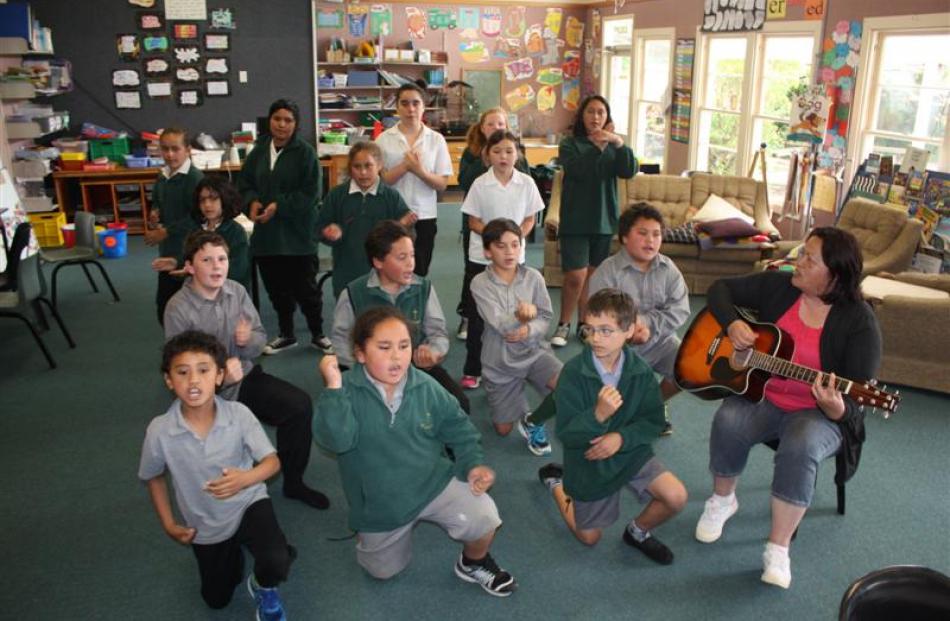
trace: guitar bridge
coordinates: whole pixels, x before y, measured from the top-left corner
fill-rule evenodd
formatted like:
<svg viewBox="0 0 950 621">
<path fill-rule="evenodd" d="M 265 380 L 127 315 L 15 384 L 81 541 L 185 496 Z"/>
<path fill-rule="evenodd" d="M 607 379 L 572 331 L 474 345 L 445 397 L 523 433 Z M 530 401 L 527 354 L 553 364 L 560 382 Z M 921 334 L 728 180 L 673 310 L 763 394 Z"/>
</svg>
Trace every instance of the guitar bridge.
<svg viewBox="0 0 950 621">
<path fill-rule="evenodd" d="M 714 338 L 712 340 L 706 354 L 706 364 L 709 365 L 711 364 L 720 345 L 725 332 L 720 330 L 720 333 Z"/>
</svg>

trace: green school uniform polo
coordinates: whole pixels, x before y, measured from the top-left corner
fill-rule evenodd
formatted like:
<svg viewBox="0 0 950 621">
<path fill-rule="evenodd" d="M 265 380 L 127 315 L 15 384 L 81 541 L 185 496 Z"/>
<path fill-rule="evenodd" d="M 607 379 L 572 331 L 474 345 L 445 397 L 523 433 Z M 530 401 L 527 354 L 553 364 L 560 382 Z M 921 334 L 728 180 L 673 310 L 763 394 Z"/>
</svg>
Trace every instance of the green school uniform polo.
<svg viewBox="0 0 950 621">
<path fill-rule="evenodd" d="M 610 144 L 602 151 L 587 138 L 570 136 L 560 142 L 558 160 L 564 171 L 561 199 L 559 230 L 569 235 L 612 235 L 616 233 L 618 216 L 617 178 L 629 179 L 637 172 L 638 164 L 632 150 L 626 146 L 618 148 Z"/>
</svg>

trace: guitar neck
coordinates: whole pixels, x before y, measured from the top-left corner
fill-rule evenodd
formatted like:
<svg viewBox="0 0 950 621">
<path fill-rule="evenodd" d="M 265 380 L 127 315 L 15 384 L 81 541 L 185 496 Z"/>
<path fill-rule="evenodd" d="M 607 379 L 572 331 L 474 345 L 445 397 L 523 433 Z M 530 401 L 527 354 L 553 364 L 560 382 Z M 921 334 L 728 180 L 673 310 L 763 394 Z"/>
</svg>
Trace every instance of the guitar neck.
<svg viewBox="0 0 950 621">
<path fill-rule="evenodd" d="M 757 351 L 750 356 L 748 365 L 779 376 L 804 382 L 810 384 L 814 383 L 820 372 L 778 357 Z M 854 382 L 844 378 L 835 378 L 835 390 L 848 395 Z"/>
</svg>

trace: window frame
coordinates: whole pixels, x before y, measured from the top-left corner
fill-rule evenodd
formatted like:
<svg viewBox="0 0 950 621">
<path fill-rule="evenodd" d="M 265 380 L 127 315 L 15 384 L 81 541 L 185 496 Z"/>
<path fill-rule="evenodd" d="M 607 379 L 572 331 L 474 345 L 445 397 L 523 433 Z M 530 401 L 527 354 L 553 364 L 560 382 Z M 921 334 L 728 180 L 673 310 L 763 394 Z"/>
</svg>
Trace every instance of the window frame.
<svg viewBox="0 0 950 621">
<path fill-rule="evenodd" d="M 699 137 L 701 116 L 704 111 L 720 112 L 737 115 L 739 119 L 736 152 L 736 176 L 745 176 L 755 154 L 758 150 L 758 145 L 753 143 L 754 125 L 757 118 L 772 119 L 761 114 L 759 106 L 763 82 L 760 78 L 765 57 L 765 42 L 770 37 L 811 36 L 813 40 L 812 63 L 808 83 L 814 84 L 819 70 L 820 54 L 822 38 L 822 20 L 799 20 L 797 21 L 766 22 L 761 30 L 740 32 L 706 33 L 697 28 L 697 42 L 693 73 L 694 79 L 690 126 L 689 169 L 696 170 L 699 157 Z M 733 39 L 746 38 L 746 51 L 739 108 L 737 112 L 709 107 L 705 105 L 708 76 L 706 68 L 710 41 L 717 39 Z"/>
<path fill-rule="evenodd" d="M 944 13 L 921 14 L 867 18 L 863 20 L 861 47 L 853 106 L 849 122 L 848 141 L 844 172 L 846 179 L 851 179 L 865 159 L 864 148 L 867 134 L 881 135 L 882 131 L 871 129 L 871 123 L 875 121 L 877 98 L 875 92 L 879 83 L 881 50 L 884 37 L 892 35 L 950 34 L 950 12 Z M 928 162 L 928 169 L 935 169 L 945 172 L 950 170 L 950 123 L 947 123 L 941 147 L 941 157 L 939 162 Z M 895 134 L 895 137 L 903 137 L 905 134 Z"/>
<path fill-rule="evenodd" d="M 640 105 L 653 103 L 661 105 L 664 111 L 665 123 L 665 129 L 663 159 L 660 163 L 661 171 L 665 173 L 668 169 L 671 122 L 670 106 L 676 54 L 676 30 L 672 26 L 663 28 L 639 29 L 633 29 L 632 62 L 631 101 L 630 118 L 628 122 L 630 146 L 635 149 L 639 147 L 639 111 Z M 666 40 L 670 45 L 669 67 L 667 87 L 661 101 L 648 100 L 640 96 L 643 90 L 642 86 L 645 75 L 646 61 L 645 48 L 647 41 Z"/>
<path fill-rule="evenodd" d="M 627 15 L 617 15 L 604 17 L 602 31 L 606 33 L 608 22 L 625 21 L 630 22 L 632 41 L 630 46 L 606 46 L 606 36 L 601 36 L 601 64 L 600 81 L 598 93 L 602 94 L 609 102 L 610 98 L 609 86 L 612 82 L 611 77 L 611 57 L 619 55 L 614 50 L 625 50 L 629 58 L 631 75 L 630 84 L 630 90 L 627 94 L 630 100 L 635 86 L 634 59 L 636 28 L 635 15 L 629 14 Z M 627 125 L 627 132 L 617 132 L 625 137 L 625 142 L 629 143 L 632 129 L 630 115 L 628 112 Z M 612 109 L 610 114 L 614 116 Z"/>
</svg>

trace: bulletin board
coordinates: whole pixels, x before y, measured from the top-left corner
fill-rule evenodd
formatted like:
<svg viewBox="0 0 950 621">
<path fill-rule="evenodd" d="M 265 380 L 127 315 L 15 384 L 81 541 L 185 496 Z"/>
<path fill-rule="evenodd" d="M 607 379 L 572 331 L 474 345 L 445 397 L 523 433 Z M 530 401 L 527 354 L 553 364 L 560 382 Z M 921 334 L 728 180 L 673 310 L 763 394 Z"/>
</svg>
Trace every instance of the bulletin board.
<svg viewBox="0 0 950 621">
<path fill-rule="evenodd" d="M 462 74 L 462 80 L 472 86 L 478 103 L 480 112 L 502 105 L 502 69 L 483 70 L 463 69 Z"/>
</svg>

